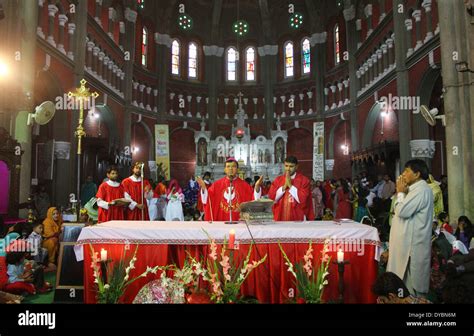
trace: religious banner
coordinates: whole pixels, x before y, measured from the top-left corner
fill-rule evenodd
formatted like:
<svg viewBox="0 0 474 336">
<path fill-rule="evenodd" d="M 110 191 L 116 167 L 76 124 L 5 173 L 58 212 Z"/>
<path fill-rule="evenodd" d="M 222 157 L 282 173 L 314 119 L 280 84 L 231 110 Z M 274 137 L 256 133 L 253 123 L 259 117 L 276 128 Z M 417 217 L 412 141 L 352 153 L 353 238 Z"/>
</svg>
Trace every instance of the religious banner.
<svg viewBox="0 0 474 336">
<path fill-rule="evenodd" d="M 169 144 L 169 130 L 168 125 L 159 125 L 155 125 L 155 144 L 156 158 L 157 174 L 163 174 L 166 180 L 170 180 L 170 167 Z"/>
<path fill-rule="evenodd" d="M 316 181 L 323 181 L 324 179 L 324 122 L 314 122 L 313 125 L 313 179 Z"/>
</svg>

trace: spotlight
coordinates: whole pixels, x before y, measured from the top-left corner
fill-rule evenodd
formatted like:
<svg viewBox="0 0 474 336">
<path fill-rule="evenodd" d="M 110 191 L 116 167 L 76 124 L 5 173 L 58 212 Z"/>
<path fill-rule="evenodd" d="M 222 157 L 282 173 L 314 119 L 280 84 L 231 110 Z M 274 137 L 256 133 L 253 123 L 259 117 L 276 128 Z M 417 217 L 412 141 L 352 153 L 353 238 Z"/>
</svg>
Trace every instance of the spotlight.
<svg viewBox="0 0 474 336">
<path fill-rule="evenodd" d="M 0 61 L 0 77 L 6 77 L 8 75 L 9 71 L 7 64 L 2 61 Z"/>
</svg>

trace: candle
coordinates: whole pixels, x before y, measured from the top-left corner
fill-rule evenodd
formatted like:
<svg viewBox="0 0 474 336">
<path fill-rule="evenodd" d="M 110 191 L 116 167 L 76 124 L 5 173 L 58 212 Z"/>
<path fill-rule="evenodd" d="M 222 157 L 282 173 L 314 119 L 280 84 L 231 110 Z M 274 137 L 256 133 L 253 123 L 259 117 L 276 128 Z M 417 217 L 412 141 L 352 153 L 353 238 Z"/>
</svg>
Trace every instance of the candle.
<svg viewBox="0 0 474 336">
<path fill-rule="evenodd" d="M 100 255 L 101 261 L 106 261 L 107 259 L 107 250 L 106 250 L 103 248 L 102 247 Z"/>
<path fill-rule="evenodd" d="M 228 248 L 230 249 L 234 249 L 235 239 L 235 230 L 233 229 L 231 229 L 229 233 L 229 239 Z"/>
<path fill-rule="evenodd" d="M 344 253 L 340 247 L 339 250 L 337 253 L 337 261 L 338 263 L 342 263 L 344 260 Z"/>
</svg>

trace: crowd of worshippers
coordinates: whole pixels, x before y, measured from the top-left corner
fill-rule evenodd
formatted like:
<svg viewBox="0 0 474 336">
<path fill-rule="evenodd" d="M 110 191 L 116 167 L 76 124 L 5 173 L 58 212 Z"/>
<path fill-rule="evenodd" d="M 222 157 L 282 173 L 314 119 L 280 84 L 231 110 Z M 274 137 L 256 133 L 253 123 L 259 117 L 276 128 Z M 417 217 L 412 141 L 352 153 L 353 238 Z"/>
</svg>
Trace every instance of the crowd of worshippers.
<svg viewBox="0 0 474 336">
<path fill-rule="evenodd" d="M 433 180 L 424 161 L 420 160 L 410 160 L 405 165 L 405 169 L 396 182 L 396 193 L 392 198 L 388 220 L 378 227 L 384 250 L 380 259 L 380 275 L 373 287 L 374 294 L 378 296 L 378 303 L 474 303 L 474 243 L 472 239 L 474 231 L 470 219 L 464 215 L 459 216 L 456 222 L 451 221 L 447 212 L 447 203 L 443 193 L 445 180 L 440 184 Z"/>
</svg>

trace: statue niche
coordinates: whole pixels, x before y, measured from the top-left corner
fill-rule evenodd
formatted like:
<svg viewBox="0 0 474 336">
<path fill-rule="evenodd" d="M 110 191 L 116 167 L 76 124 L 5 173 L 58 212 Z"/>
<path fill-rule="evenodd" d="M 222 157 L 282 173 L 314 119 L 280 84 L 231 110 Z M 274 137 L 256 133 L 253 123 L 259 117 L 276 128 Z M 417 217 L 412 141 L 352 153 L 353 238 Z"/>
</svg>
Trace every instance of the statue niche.
<svg viewBox="0 0 474 336">
<path fill-rule="evenodd" d="M 204 138 L 200 138 L 198 142 L 198 164 L 199 166 L 203 166 L 207 165 L 207 143 L 205 139 Z"/>
</svg>

